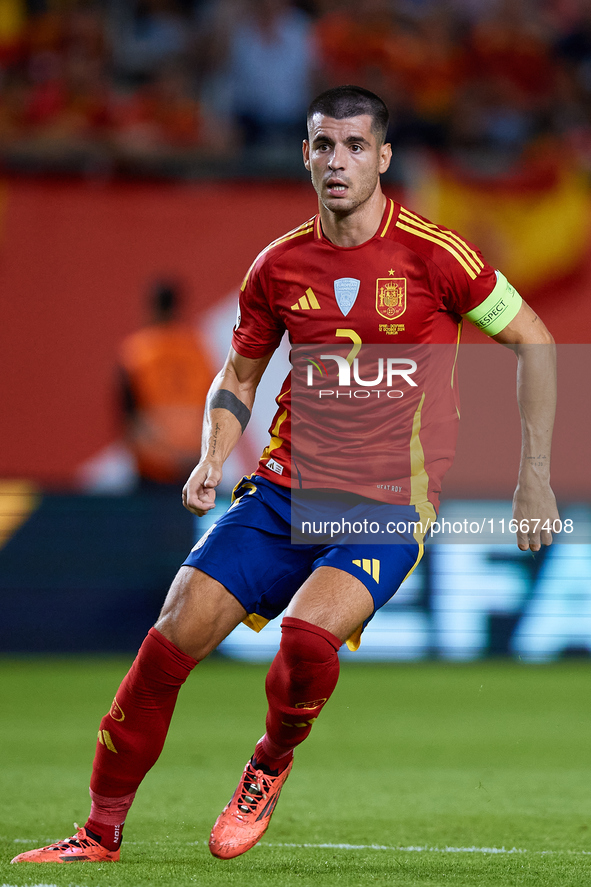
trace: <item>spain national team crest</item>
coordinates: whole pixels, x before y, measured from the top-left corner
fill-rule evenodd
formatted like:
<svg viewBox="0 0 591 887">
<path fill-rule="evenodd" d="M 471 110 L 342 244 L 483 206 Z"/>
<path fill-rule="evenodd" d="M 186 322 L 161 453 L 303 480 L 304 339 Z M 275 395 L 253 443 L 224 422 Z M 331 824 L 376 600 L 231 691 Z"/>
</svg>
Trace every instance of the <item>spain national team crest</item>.
<svg viewBox="0 0 591 887">
<path fill-rule="evenodd" d="M 401 316 L 406 311 L 406 278 L 380 278 L 376 280 L 376 310 L 380 315 L 389 320 L 393 320 Z"/>
</svg>

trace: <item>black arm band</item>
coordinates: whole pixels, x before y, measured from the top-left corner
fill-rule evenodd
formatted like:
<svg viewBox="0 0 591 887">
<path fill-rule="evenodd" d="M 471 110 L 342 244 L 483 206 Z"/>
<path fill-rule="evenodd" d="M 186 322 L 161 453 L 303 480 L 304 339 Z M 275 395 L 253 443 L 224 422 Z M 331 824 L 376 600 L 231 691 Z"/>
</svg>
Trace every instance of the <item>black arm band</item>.
<svg viewBox="0 0 591 887">
<path fill-rule="evenodd" d="M 236 417 L 241 427 L 243 433 L 251 417 L 251 412 L 241 400 L 229 390 L 225 389 L 218 389 L 209 401 L 209 410 L 219 408 L 228 410 Z"/>
</svg>

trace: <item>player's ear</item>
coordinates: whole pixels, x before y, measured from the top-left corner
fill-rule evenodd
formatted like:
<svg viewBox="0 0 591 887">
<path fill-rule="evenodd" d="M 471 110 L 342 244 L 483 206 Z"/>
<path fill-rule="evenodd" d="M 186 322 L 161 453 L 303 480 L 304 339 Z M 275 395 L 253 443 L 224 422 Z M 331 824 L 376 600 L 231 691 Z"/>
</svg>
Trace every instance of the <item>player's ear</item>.
<svg viewBox="0 0 591 887">
<path fill-rule="evenodd" d="M 310 145 L 307 139 L 303 141 L 302 149 L 303 153 L 303 159 L 305 168 L 310 172 L 310 162 L 309 158 L 310 154 Z"/>
<path fill-rule="evenodd" d="M 384 143 L 379 149 L 379 173 L 382 174 L 386 172 L 389 168 L 392 156 L 392 148 L 390 143 Z"/>
</svg>

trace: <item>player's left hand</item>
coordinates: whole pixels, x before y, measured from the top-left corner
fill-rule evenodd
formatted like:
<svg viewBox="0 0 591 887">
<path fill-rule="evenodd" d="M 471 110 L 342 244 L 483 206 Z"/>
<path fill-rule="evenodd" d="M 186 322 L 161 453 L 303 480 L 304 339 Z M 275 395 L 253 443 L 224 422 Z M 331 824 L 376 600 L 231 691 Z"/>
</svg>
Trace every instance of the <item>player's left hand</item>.
<svg viewBox="0 0 591 887">
<path fill-rule="evenodd" d="M 552 528 L 555 521 L 559 521 L 559 515 L 554 494 L 548 482 L 533 478 L 527 481 L 520 479 L 513 498 L 513 519 L 517 522 L 518 528 L 516 535 L 517 543 L 520 550 L 539 551 L 542 545 L 552 545 Z"/>
</svg>

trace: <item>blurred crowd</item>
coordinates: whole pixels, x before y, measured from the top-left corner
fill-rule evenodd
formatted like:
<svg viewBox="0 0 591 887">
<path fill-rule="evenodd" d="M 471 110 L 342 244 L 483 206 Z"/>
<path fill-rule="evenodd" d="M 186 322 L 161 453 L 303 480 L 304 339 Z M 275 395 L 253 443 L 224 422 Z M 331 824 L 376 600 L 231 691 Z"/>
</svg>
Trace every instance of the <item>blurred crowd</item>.
<svg viewBox="0 0 591 887">
<path fill-rule="evenodd" d="M 298 163 L 305 110 L 311 98 L 325 87 L 351 82 L 372 89 L 384 98 L 392 111 L 391 137 L 398 152 L 435 151 L 490 175 L 503 172 L 542 145 L 572 151 L 584 166 L 591 169 L 591 0 L 125 0 L 0 0 L 0 158 L 7 167 L 65 167 L 90 172 L 126 171 L 189 172 L 206 164 L 209 168 L 271 163 L 286 170 Z"/>
</svg>

